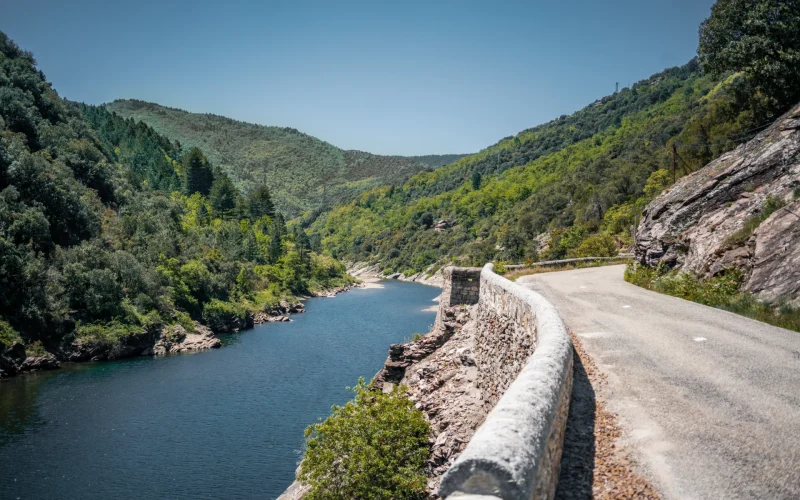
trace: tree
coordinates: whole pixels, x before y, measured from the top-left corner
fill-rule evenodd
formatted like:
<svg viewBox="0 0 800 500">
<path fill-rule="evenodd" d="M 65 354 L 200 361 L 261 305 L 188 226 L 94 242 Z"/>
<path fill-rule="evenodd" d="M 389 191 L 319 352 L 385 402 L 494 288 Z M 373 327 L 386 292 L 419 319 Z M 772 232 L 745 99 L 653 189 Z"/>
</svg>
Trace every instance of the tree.
<svg viewBox="0 0 800 500">
<path fill-rule="evenodd" d="M 270 238 L 268 250 L 268 257 L 271 264 L 277 263 L 283 254 L 282 232 L 279 223 L 279 216 L 282 222 L 282 218 L 278 213 L 270 229 Z"/>
<path fill-rule="evenodd" d="M 184 190 L 187 195 L 191 195 L 196 192 L 204 196 L 208 195 L 211 189 L 214 178 L 213 172 L 211 166 L 206 158 L 198 148 L 194 148 L 184 155 L 182 162 L 184 171 Z"/>
<path fill-rule="evenodd" d="M 419 225 L 424 228 L 428 229 L 433 226 L 434 219 L 434 215 L 429 212 L 425 212 L 420 216 L 419 221 Z"/>
<path fill-rule="evenodd" d="M 471 177 L 472 189 L 476 191 L 480 189 L 482 178 L 481 174 L 477 170 L 473 172 Z"/>
<path fill-rule="evenodd" d="M 698 54 L 705 70 L 716 76 L 731 72 L 743 72 L 756 88 L 774 101 L 775 110 L 780 110 L 795 103 L 800 96 L 800 0 L 719 0 L 712 8 L 711 16 L 701 24 Z"/>
<path fill-rule="evenodd" d="M 262 185 L 250 193 L 249 200 L 249 208 L 251 220 L 256 220 L 264 216 L 268 216 L 274 219 L 275 213 L 275 208 L 271 198 L 270 192 L 266 186 Z"/>
<path fill-rule="evenodd" d="M 223 173 L 219 173 L 216 177 L 212 185 L 209 195 L 209 200 L 214 213 L 224 219 L 230 219 L 236 206 L 238 193 L 236 189 L 228 176 Z"/>
</svg>

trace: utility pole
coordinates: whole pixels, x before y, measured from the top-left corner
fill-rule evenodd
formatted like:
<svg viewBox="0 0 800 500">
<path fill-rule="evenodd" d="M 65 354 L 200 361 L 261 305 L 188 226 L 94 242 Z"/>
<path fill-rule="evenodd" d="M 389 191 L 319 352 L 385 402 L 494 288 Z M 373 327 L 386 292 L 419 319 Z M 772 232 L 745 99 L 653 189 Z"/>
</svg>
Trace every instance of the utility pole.
<svg viewBox="0 0 800 500">
<path fill-rule="evenodd" d="M 672 148 L 672 166 L 673 180 L 673 184 L 675 184 L 676 180 L 677 155 L 677 149 L 675 144 L 673 141 Z"/>
<path fill-rule="evenodd" d="M 616 82 L 616 86 L 615 93 L 618 93 L 619 89 L 619 82 Z"/>
</svg>

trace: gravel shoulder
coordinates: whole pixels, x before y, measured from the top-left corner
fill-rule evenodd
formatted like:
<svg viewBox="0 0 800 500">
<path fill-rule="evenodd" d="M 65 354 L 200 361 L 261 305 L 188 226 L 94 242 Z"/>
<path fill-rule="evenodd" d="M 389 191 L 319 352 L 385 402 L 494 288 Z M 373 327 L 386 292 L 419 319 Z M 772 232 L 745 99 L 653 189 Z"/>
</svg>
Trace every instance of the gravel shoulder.
<svg viewBox="0 0 800 500">
<path fill-rule="evenodd" d="M 608 380 L 597 368 L 590 356 L 586 353 L 579 339 L 572 334 L 574 349 L 574 366 L 573 390 L 565 437 L 558 487 L 555 496 L 556 500 L 608 499 L 656 499 L 660 497 L 649 481 L 639 473 L 635 463 L 631 460 L 629 451 L 618 442 L 622 432 L 615 415 L 607 410 L 603 394 Z"/>
</svg>

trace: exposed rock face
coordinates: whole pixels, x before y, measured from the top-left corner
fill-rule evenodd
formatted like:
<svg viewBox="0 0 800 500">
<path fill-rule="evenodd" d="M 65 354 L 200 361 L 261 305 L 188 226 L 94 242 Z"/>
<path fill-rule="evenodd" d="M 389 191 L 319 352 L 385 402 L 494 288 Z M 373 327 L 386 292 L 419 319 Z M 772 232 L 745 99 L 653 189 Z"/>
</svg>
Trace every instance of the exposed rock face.
<svg viewBox="0 0 800 500">
<path fill-rule="evenodd" d="M 481 391 L 478 387 L 479 371 L 474 359 L 475 323 L 471 320 L 475 307 L 453 306 L 440 309 L 441 321 L 437 321 L 433 331 L 412 343 L 391 345 L 389 357 L 374 381 L 374 386 L 388 392 L 398 383 L 408 386 L 408 396 L 425 415 L 431 426 L 431 453 L 425 468 L 428 478 L 428 490 L 432 498 L 436 498 L 441 476 L 463 450 L 491 408 L 484 399 Z"/>
<path fill-rule="evenodd" d="M 756 293 L 768 300 L 781 299 L 797 301 L 800 297 L 800 189 L 800 105 L 752 140 L 715 160 L 702 169 L 680 180 L 648 205 L 636 233 L 636 259 L 643 264 L 653 266 L 663 263 L 702 276 L 712 276 L 734 266 L 745 271 L 744 289 Z M 736 238 L 730 238 L 762 213 L 768 201 L 786 204 L 760 224 L 752 235 L 738 233 Z"/>
<path fill-rule="evenodd" d="M 0 378 L 14 375 L 27 371 L 50 370 L 59 368 L 60 364 L 58 360 L 52 354 L 48 354 L 40 356 L 27 356 L 24 345 L 18 342 L 16 342 L 8 346 L 0 345 Z"/>
<path fill-rule="evenodd" d="M 179 325 L 169 328 L 164 328 L 159 339 L 153 347 L 150 353 L 154 355 L 162 355 L 219 348 L 221 346 L 221 342 L 208 327 L 196 323 L 194 332 L 187 332 L 183 327 Z"/>
</svg>

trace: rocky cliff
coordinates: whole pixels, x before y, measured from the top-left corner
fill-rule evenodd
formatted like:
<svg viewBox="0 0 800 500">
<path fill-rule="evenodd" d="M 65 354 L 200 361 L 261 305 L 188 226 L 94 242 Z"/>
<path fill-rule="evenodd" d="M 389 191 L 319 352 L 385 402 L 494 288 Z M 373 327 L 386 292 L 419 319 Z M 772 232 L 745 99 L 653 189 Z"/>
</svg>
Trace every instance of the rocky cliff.
<svg viewBox="0 0 800 500">
<path fill-rule="evenodd" d="M 650 267 L 663 263 L 707 278 L 735 266 L 744 272 L 743 290 L 754 293 L 767 301 L 780 300 L 800 302 L 800 104 L 750 141 L 723 155 L 706 166 L 680 180 L 648 205 L 636 232 L 636 260 Z"/>
</svg>

